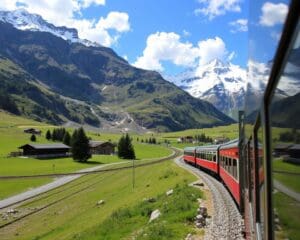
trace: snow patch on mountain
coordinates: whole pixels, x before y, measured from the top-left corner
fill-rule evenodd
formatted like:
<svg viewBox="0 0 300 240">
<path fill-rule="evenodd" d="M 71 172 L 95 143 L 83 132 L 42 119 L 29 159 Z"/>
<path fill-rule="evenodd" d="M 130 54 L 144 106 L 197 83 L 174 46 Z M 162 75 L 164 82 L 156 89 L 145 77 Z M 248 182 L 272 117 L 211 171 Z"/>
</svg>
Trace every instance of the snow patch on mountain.
<svg viewBox="0 0 300 240">
<path fill-rule="evenodd" d="M 176 76 L 165 76 L 167 79 L 188 92 L 193 96 L 211 102 L 221 111 L 233 117 L 237 114 L 238 109 L 242 108 L 245 93 L 246 77 L 246 70 L 238 66 L 231 63 L 225 63 L 218 59 L 214 59 L 205 65 L 202 65 L 195 69 L 190 69 Z"/>
<path fill-rule="evenodd" d="M 16 28 L 20 30 L 48 32 L 56 36 L 68 41 L 72 43 L 81 43 L 87 46 L 99 47 L 100 45 L 94 42 L 85 39 L 81 39 L 78 37 L 78 33 L 76 29 L 72 28 L 68 28 L 63 26 L 62 27 L 58 27 L 51 24 L 46 21 L 40 16 L 36 14 L 32 14 L 28 12 L 24 9 L 18 9 L 14 11 L 0 11 L 0 21 L 12 24 Z"/>
</svg>

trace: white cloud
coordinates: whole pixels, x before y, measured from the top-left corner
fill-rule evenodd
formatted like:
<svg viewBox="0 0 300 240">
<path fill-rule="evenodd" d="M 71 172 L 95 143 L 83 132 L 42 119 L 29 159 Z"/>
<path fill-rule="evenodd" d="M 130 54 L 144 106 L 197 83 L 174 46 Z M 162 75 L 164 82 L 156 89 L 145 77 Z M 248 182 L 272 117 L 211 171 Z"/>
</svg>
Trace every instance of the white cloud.
<svg viewBox="0 0 300 240">
<path fill-rule="evenodd" d="M 163 67 L 160 61 L 170 61 L 176 65 L 181 66 L 189 66 L 195 64 L 195 59 L 198 55 L 198 49 L 194 47 L 191 43 L 184 43 L 180 41 L 180 36 L 173 32 L 168 33 L 166 32 L 157 32 L 157 33 L 149 35 L 147 39 L 147 43 L 146 47 L 143 52 L 143 56 L 137 58 L 136 62 L 133 65 L 141 68 L 153 70 L 163 71 Z"/>
<path fill-rule="evenodd" d="M 62 5 L 62 0 L 1 0 L 2 2 L 0 9 L 7 10 L 14 10 L 18 8 L 17 3 L 21 3 L 25 9 L 31 13 L 40 14 L 45 20 L 58 26 L 65 26 L 78 29 L 79 38 L 87 39 L 91 41 L 96 42 L 108 47 L 116 43 L 121 35 L 121 34 L 130 30 L 129 15 L 124 12 L 109 12 L 106 18 L 102 17 L 98 20 L 94 19 L 76 18 L 75 15 L 82 16 L 81 10 L 89 7 L 92 5 L 105 5 L 105 0 L 64 0 Z"/>
<path fill-rule="evenodd" d="M 130 30 L 129 19 L 129 17 L 127 13 L 121 12 L 110 12 L 106 18 L 101 17 L 97 25 L 99 28 L 108 29 L 114 29 L 119 32 L 125 32 Z"/>
<path fill-rule="evenodd" d="M 141 68 L 151 70 L 164 71 L 163 65 L 163 61 L 168 61 L 178 66 L 189 67 L 193 67 L 200 66 L 207 63 L 212 60 L 217 58 L 221 60 L 226 61 L 231 60 L 236 54 L 233 52 L 229 54 L 227 50 L 224 42 L 221 38 L 217 37 L 212 39 L 208 39 L 201 41 L 200 40 L 196 46 L 188 42 L 182 42 L 179 35 L 173 32 L 168 33 L 166 32 L 157 32 L 157 33 L 149 35 L 147 40 L 146 47 L 143 52 L 143 55 L 137 58 L 136 62 L 133 65 Z"/>
<path fill-rule="evenodd" d="M 188 31 L 184 29 L 183 31 L 183 35 L 186 37 L 192 36 L 190 35 L 192 34 Z"/>
<path fill-rule="evenodd" d="M 87 8 L 93 4 L 98 5 L 105 5 L 105 0 L 82 0 L 80 1 L 82 6 L 85 8 Z"/>
<path fill-rule="evenodd" d="M 199 57 L 200 57 L 199 61 L 200 65 L 206 64 L 207 63 L 214 59 L 226 60 L 228 55 L 228 51 L 227 50 L 224 42 L 221 38 L 217 37 L 213 38 L 215 39 L 209 39 L 201 41 L 198 44 Z"/>
<path fill-rule="evenodd" d="M 282 3 L 275 4 L 270 2 L 266 2 L 262 7 L 262 16 L 261 14 L 259 23 L 263 26 L 271 27 L 277 24 L 282 24 L 284 21 L 288 11 L 288 7 L 286 4 Z"/>
<path fill-rule="evenodd" d="M 195 10 L 194 13 L 197 15 L 201 14 L 208 17 L 210 21 L 211 20 L 217 16 L 225 15 L 228 12 L 238 12 L 242 11 L 240 6 L 241 0 L 198 0 L 198 1 L 203 7 Z"/>
<path fill-rule="evenodd" d="M 233 29 L 231 31 L 232 33 L 241 32 L 247 32 L 248 30 L 248 20 L 246 19 L 238 19 L 235 21 L 233 21 L 229 23 L 230 27 L 231 25 Z"/>
</svg>

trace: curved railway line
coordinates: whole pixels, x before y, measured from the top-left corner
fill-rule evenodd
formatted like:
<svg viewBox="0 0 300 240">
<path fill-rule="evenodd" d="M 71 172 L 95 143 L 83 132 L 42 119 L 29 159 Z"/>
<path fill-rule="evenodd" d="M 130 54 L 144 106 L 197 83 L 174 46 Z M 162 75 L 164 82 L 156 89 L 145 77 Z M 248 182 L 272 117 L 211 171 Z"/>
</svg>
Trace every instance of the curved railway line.
<svg viewBox="0 0 300 240">
<path fill-rule="evenodd" d="M 99 177 L 96 181 L 93 181 L 89 178 L 85 180 L 71 186 L 68 190 L 75 188 L 79 186 L 81 187 L 65 195 L 58 199 L 53 200 L 52 202 L 48 203 L 41 207 L 32 209 L 28 212 L 7 222 L 0 224 L 0 229 L 4 228 L 19 221 L 23 219 L 39 212 L 54 205 L 67 199 L 77 194 L 85 191 L 91 188 L 100 182 L 103 178 L 102 174 L 101 176 L 96 176 Z M 97 170 L 89 172 L 72 173 L 52 174 L 35 175 L 27 176 L 7 176 L 3 179 L 15 179 L 43 177 L 56 176 L 60 176 L 79 175 L 77 174 L 84 175 L 88 175 L 107 172 L 112 172 L 111 175 L 116 173 L 117 171 L 124 170 L 132 168 L 132 164 L 131 166 L 126 166 L 114 168 Z M 21 205 L 22 203 L 26 203 L 21 206 L 27 206 L 33 203 L 50 198 L 59 194 L 65 192 L 65 189 L 61 190 L 48 194 L 47 193 L 51 191 L 55 191 L 55 189 L 50 190 L 36 196 L 31 197 L 4 207 L 1 209 L 6 209 L 12 206 Z M 182 151 L 172 147 L 173 153 L 169 156 L 148 162 L 135 165 L 134 168 L 138 168 L 161 163 L 178 157 L 182 154 Z M 41 196 L 45 194 L 45 196 Z M 92 179 L 95 180 L 95 178 Z"/>
<path fill-rule="evenodd" d="M 221 239 L 236 240 L 244 239 L 243 234 L 244 226 L 242 216 L 241 216 L 235 203 L 229 193 L 221 182 L 217 181 L 216 179 L 202 171 L 185 163 L 182 159 L 177 159 L 176 163 L 180 166 L 200 177 L 210 190 L 212 195 L 213 201 L 213 208 L 214 210 L 211 222 L 206 229 L 204 239 L 207 240 Z"/>
</svg>

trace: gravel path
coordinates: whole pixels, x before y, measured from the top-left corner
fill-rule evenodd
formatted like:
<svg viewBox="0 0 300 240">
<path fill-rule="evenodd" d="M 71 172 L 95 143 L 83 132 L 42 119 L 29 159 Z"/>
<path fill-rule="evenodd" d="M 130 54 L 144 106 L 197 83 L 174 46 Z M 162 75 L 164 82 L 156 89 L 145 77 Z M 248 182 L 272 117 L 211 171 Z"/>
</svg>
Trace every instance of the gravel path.
<svg viewBox="0 0 300 240">
<path fill-rule="evenodd" d="M 217 239 L 222 240 L 228 239 L 229 240 L 233 240 L 244 239 L 242 235 L 243 227 L 243 220 L 232 198 L 224 186 L 218 181 L 214 178 L 207 174 L 185 163 L 181 158 L 177 158 L 175 161 L 179 166 L 184 168 L 200 177 L 210 190 L 212 195 L 213 201 L 214 210 L 211 222 L 205 230 L 204 240 L 213 240 Z"/>
<path fill-rule="evenodd" d="M 274 179 L 273 178 L 273 183 L 275 188 L 281 192 L 296 200 L 296 201 L 300 202 L 300 193 L 294 191 L 286 186 L 280 182 Z"/>
</svg>

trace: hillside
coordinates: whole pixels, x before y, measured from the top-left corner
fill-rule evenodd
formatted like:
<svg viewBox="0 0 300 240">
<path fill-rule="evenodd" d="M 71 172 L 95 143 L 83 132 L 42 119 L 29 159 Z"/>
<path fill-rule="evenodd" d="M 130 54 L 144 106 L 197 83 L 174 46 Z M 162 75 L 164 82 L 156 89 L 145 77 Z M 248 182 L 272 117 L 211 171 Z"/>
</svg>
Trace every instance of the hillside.
<svg viewBox="0 0 300 240">
<path fill-rule="evenodd" d="M 129 124 L 133 122 L 136 130 L 138 125 L 141 129 L 145 128 L 166 131 L 229 124 L 234 121 L 222 113 L 209 103 L 192 97 L 174 85 L 164 80 L 158 73 L 134 68 L 108 48 L 88 46 L 78 43 L 72 43 L 50 33 L 35 31 L 22 31 L 15 28 L 10 24 L 0 21 L 1 40 L 0 53 L 0 70 L 1 88 L 17 107 L 10 107 L 16 113 L 30 117 L 37 120 L 58 124 L 70 121 L 101 127 L 103 122 L 112 122 L 117 123 L 123 121 Z M 128 114 L 125 119 L 119 113 Z"/>
</svg>

